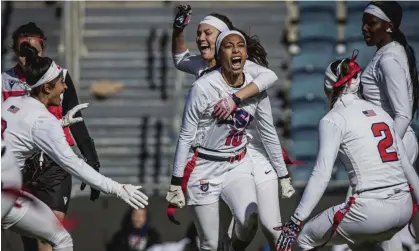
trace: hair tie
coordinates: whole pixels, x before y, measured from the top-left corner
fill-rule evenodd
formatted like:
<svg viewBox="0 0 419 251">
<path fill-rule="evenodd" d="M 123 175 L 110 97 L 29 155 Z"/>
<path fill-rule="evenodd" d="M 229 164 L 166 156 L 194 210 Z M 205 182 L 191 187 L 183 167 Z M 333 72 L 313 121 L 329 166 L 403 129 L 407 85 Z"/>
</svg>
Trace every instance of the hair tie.
<svg viewBox="0 0 419 251">
<path fill-rule="evenodd" d="M 355 61 L 359 53 L 359 51 L 358 50 L 354 50 L 352 54 L 352 56 L 349 63 L 349 73 L 334 84 L 333 87 L 338 87 L 342 85 L 347 82 L 348 82 L 348 87 L 351 85 L 352 79 L 354 76 L 356 74 L 362 71 L 360 67 Z"/>
</svg>

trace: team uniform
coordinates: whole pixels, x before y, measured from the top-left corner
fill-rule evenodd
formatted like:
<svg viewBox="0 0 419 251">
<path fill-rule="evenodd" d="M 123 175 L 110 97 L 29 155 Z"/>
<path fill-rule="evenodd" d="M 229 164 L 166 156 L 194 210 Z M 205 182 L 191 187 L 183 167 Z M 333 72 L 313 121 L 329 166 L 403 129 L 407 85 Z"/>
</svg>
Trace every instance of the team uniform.
<svg viewBox="0 0 419 251">
<path fill-rule="evenodd" d="M 7 228 L 19 234 L 39 238 L 47 241 L 53 244 L 53 251 L 73 251 L 73 246 L 72 239 L 70 235 L 62 226 L 51 210 L 42 202 L 28 193 L 21 191 L 25 197 L 18 196 L 16 192 L 21 189 L 22 183 L 22 176 L 13 154 L 5 141 L 2 141 L 1 176 L 2 185 L 1 204 L 2 228 Z"/>
<path fill-rule="evenodd" d="M 41 156 L 38 154 L 27 161 L 27 167 L 24 171 L 24 184 L 25 188 L 46 204 L 53 210 L 66 213 L 68 208 L 71 195 L 72 181 L 71 175 L 53 161 L 49 156 L 44 154 Z M 81 152 L 86 157 L 88 157 L 88 163 L 92 166 L 98 162 L 97 155 L 93 143 L 89 147 L 86 143 L 91 139 L 84 122 L 80 122 L 71 126 L 71 135 L 69 127 L 63 128 L 67 143 L 71 146 L 75 145 L 73 138 L 75 138 Z M 2 102 L 10 97 L 27 95 L 28 91 L 24 85 L 26 81 L 24 77 L 20 65 L 16 66 L 2 73 Z M 62 97 L 62 106 L 50 106 L 48 109 L 58 120 L 63 118 L 63 114 L 65 114 L 71 109 L 78 105 L 78 100 L 74 85 L 69 74 L 66 69 L 62 69 L 65 82 L 68 88 Z M 39 164 L 43 165 L 42 173 L 39 173 L 34 177 L 33 169 Z M 38 163 L 40 158 L 43 163 Z"/>
<path fill-rule="evenodd" d="M 326 243 L 331 244 L 348 244 L 355 250 L 372 250 L 376 243 L 388 240 L 408 223 L 412 215 L 412 197 L 409 191 L 408 180 L 417 190 L 419 185 L 419 179 L 410 163 L 402 142 L 396 131 L 392 118 L 382 109 L 360 98 L 354 94 L 345 94 L 336 103 L 332 110 L 319 122 L 319 151 L 314 169 L 299 205 L 294 214 L 298 219 L 304 221 L 310 214 L 320 199 L 326 188 L 332 172 L 334 162 L 337 156 L 344 162 L 349 178 L 353 193 L 348 202 L 330 208 L 316 216 L 304 226 L 298 238 L 297 244 L 301 250 L 310 250 Z M 336 232 L 331 236 L 332 225 L 337 215 L 343 213 L 344 216 L 337 228 Z M 382 245 L 383 250 L 393 250 Z"/>
<path fill-rule="evenodd" d="M 202 250 L 216 250 L 218 244 L 219 212 L 219 199 L 222 198 L 230 208 L 236 221 L 236 233 L 240 240 L 246 240 L 249 236 L 250 222 L 258 212 L 255 185 L 253 174 L 253 163 L 246 149 L 247 141 L 246 130 L 250 122 L 255 121 L 263 142 L 271 140 L 263 127 L 265 121 L 269 124 L 269 118 L 265 116 L 269 111 L 269 100 L 265 92 L 243 102 L 229 120 L 218 122 L 212 115 L 214 105 L 222 98 L 235 92 L 239 89 L 232 87 L 225 83 L 220 72 L 216 70 L 196 80 L 190 92 L 185 107 L 183 122 L 176 150 L 173 177 L 185 177 L 183 172 L 194 166 L 187 183 L 187 204 L 192 206 L 195 224 L 198 230 Z M 240 88 L 253 81 L 251 76 L 245 72 L 245 82 Z M 186 164 L 191 149 L 194 149 L 194 157 Z"/>
<path fill-rule="evenodd" d="M 409 72 L 408 62 L 404 47 L 397 42 L 392 42 L 379 49 L 361 75 L 362 91 L 364 99 L 374 104 L 383 108 L 394 120 L 396 133 L 402 138 L 410 163 L 414 164 L 418 155 L 418 141 L 413 129 L 410 126 L 412 117 L 413 97 L 412 92 L 413 90 Z M 404 243 L 413 243 L 416 241 L 411 237 L 407 227 L 395 238 L 400 237 Z M 396 239 L 389 244 L 389 245 L 396 246 Z M 400 250 L 400 244 L 396 250 Z"/>
<path fill-rule="evenodd" d="M 361 76 L 361 81 L 363 89 L 363 95 L 366 100 L 376 105 L 381 107 L 394 119 L 395 129 L 398 134 L 403 140 L 409 159 L 412 164 L 416 161 L 418 154 L 418 143 L 414 131 L 410 126 L 412 117 L 413 97 L 413 90 L 412 83 L 410 78 L 408 62 L 404 47 L 397 42 L 391 42 L 378 50 L 373 58 L 363 72 Z"/>
<path fill-rule="evenodd" d="M 270 233 L 273 239 L 278 238 L 278 232 L 273 230 L 274 227 L 281 224 L 281 219 L 279 203 L 278 184 L 278 177 L 286 176 L 288 173 L 282 153 L 282 149 L 278 137 L 273 121 L 270 104 L 268 102 L 264 116 L 267 121 L 260 121 L 265 124 L 263 133 L 268 134 L 265 138 L 270 140 L 263 142 L 260 140 L 261 136 L 255 125 L 256 123 L 250 124 L 246 131 L 246 136 L 249 137 L 249 141 L 247 152 L 251 157 L 253 163 L 253 175 L 256 186 L 256 190 L 259 208 L 259 218 L 266 231 Z M 173 55 L 173 57 L 176 68 L 187 73 L 195 75 L 197 79 L 206 73 L 208 69 L 208 63 L 199 55 L 192 55 L 188 51 Z M 276 73 L 251 61 L 247 60 L 244 66 L 244 72 L 248 73 L 254 80 L 250 81 L 256 84 L 261 93 L 273 85 L 277 78 Z"/>
</svg>

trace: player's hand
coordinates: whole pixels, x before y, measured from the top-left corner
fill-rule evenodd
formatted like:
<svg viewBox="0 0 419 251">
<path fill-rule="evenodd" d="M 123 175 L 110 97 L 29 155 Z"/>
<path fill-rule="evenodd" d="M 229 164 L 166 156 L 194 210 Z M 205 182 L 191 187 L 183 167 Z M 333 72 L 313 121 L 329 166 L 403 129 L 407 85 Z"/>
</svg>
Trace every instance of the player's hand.
<svg viewBox="0 0 419 251">
<path fill-rule="evenodd" d="M 184 6 L 186 5 L 178 5 L 178 11 L 175 17 L 173 24 L 173 28 L 179 31 L 183 31 L 183 30 L 190 22 L 192 14 L 191 6 L 190 5 Z"/>
<path fill-rule="evenodd" d="M 232 113 L 237 109 L 237 105 L 236 104 L 231 96 L 226 96 L 228 97 L 223 98 L 217 102 L 217 103 L 214 107 L 214 112 L 213 114 L 216 119 L 221 120 L 226 120 L 230 115 Z"/>
<path fill-rule="evenodd" d="M 274 229 L 281 231 L 280 235 L 277 240 L 276 243 L 276 250 L 279 251 L 290 251 L 292 246 L 292 245 L 298 236 L 302 228 L 304 223 L 293 216 L 291 216 L 291 220 L 284 225 Z"/>
<path fill-rule="evenodd" d="M 119 186 L 116 193 L 117 197 L 122 199 L 123 200 L 128 204 L 135 209 L 144 208 L 148 205 L 148 198 L 145 194 L 138 190 L 142 188 L 142 186 L 134 186 L 130 184 L 119 184 Z"/>
<path fill-rule="evenodd" d="M 293 186 L 292 187 L 291 179 L 289 176 L 287 176 L 283 178 L 280 178 L 281 193 L 281 197 L 284 198 L 290 198 L 293 194 L 294 196 L 295 190 Z"/>
<path fill-rule="evenodd" d="M 169 190 L 167 193 L 166 198 L 166 199 L 169 203 L 169 204 L 174 206 L 177 208 L 183 208 L 186 204 L 184 194 L 183 194 L 181 186 L 175 185 L 170 185 Z"/>
<path fill-rule="evenodd" d="M 88 107 L 89 103 L 84 103 L 76 106 L 67 112 L 67 113 L 61 120 L 61 125 L 63 128 L 66 127 L 70 126 L 76 123 L 82 122 L 83 120 L 83 118 L 82 117 L 78 117 L 74 118 L 75 114 L 80 111 Z"/>
</svg>

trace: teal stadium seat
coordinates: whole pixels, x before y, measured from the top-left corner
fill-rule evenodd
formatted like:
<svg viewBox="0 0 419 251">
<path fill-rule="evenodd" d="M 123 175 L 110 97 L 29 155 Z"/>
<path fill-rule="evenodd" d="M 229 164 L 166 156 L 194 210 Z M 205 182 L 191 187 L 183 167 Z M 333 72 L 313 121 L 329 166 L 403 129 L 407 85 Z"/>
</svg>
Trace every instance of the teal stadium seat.
<svg viewBox="0 0 419 251">
<path fill-rule="evenodd" d="M 291 108 L 292 112 L 291 117 L 291 129 L 303 128 L 309 126 L 317 126 L 320 120 L 327 112 L 327 104 L 324 99 L 318 99 L 308 100 L 304 98 L 300 99 L 291 100 Z"/>
<path fill-rule="evenodd" d="M 324 78 L 324 73 L 319 72 L 315 72 L 311 73 L 302 72 L 292 75 L 292 83 L 290 92 L 290 96 L 291 100 L 300 99 L 304 98 L 308 100 L 315 98 L 325 98 L 324 90 L 323 86 Z"/>
</svg>

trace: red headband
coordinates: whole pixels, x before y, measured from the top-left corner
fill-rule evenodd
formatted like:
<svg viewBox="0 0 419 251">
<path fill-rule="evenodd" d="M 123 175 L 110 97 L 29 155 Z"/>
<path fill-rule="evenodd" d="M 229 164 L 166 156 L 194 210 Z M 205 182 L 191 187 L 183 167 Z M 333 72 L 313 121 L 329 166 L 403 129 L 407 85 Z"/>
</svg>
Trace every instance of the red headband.
<svg viewBox="0 0 419 251">
<path fill-rule="evenodd" d="M 44 38 L 37 36 L 21 36 L 23 37 L 19 37 L 19 41 L 23 41 L 21 40 L 25 41 L 32 40 L 44 41 Z"/>
<path fill-rule="evenodd" d="M 362 71 L 360 67 L 355 61 L 357 57 L 359 52 L 358 50 L 354 50 L 349 65 L 349 69 L 350 69 L 348 74 L 342 78 L 332 86 L 334 87 L 338 87 L 344 84 L 344 83 L 348 82 L 348 87 L 351 85 L 352 79 L 354 75 Z"/>
</svg>

